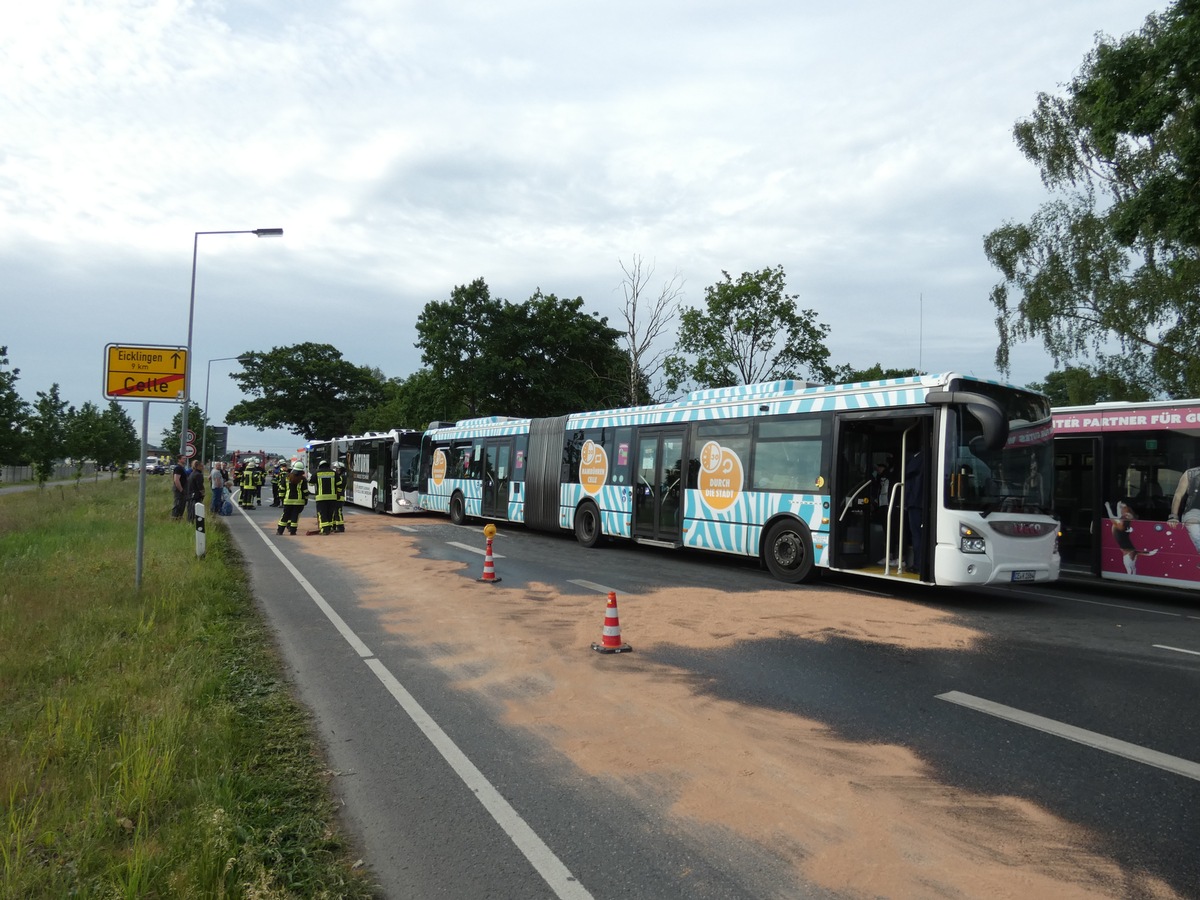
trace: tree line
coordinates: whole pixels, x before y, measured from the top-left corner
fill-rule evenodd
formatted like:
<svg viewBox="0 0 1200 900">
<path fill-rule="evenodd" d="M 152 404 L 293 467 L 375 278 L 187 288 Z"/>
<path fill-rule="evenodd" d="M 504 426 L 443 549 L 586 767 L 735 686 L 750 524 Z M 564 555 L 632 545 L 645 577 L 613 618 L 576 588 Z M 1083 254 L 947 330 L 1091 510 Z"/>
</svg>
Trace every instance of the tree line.
<svg viewBox="0 0 1200 900">
<path fill-rule="evenodd" d="M 46 391 L 38 391 L 33 405 L 24 401 L 15 389 L 21 370 L 9 367 L 8 348 L 0 345 L 0 418 L 6 425 L 0 431 L 0 465 L 31 465 L 38 483 L 44 484 L 61 460 L 68 458 L 76 462 L 76 476 L 81 475 L 84 461 L 92 461 L 102 466 L 118 469 L 124 477 L 124 464 L 137 457 L 140 451 L 140 441 L 133 422 L 114 400 L 103 409 L 88 401 L 78 408 L 69 405 L 60 396 L 59 385 L 55 383 Z"/>
</svg>

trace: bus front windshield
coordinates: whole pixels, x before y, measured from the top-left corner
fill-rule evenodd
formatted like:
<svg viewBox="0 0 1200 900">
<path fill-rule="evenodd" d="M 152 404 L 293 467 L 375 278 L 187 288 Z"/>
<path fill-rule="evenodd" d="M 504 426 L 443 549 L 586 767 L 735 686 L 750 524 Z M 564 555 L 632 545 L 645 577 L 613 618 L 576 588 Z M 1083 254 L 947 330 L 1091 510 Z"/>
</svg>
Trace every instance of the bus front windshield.
<svg viewBox="0 0 1200 900">
<path fill-rule="evenodd" d="M 950 421 L 947 461 L 945 501 L 948 508 L 981 511 L 985 516 L 995 511 L 1049 514 L 1053 503 L 1053 432 L 1049 401 L 1036 394 L 999 385 L 972 383 L 968 390 L 988 397 L 997 404 L 1008 422 L 1008 435 L 1002 446 L 989 448 L 984 425 L 972 412 L 969 405 L 957 405 L 948 410 Z"/>
</svg>

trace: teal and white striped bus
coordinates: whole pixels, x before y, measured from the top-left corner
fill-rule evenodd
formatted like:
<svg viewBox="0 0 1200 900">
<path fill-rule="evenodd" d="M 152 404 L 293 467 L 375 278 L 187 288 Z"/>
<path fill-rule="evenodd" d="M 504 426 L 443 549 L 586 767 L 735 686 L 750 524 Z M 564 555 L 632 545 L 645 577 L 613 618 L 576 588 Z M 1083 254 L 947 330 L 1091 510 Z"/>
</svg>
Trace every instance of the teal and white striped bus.
<svg viewBox="0 0 1200 900">
<path fill-rule="evenodd" d="M 698 549 L 758 558 L 778 580 L 802 583 L 821 568 L 946 585 L 1042 582 L 1058 577 L 1057 522 L 1051 514 L 1053 466 L 1051 410 L 1045 397 L 1013 386 L 953 373 L 830 386 L 785 381 L 700 391 L 668 403 L 536 419 L 491 417 L 433 424 L 422 439 L 419 503 L 423 509 L 445 513 L 458 525 L 470 517 L 521 523 L 534 529 L 571 531 L 588 548 L 607 538 L 657 546 Z"/>
</svg>

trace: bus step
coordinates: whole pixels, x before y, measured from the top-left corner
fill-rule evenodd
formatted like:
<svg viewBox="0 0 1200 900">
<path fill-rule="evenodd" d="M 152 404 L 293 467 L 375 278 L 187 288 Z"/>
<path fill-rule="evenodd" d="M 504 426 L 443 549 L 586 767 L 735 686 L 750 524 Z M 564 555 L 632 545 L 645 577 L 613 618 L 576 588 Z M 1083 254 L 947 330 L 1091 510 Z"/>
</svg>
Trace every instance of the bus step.
<svg viewBox="0 0 1200 900">
<path fill-rule="evenodd" d="M 650 539 L 646 538 L 635 538 L 636 542 L 641 545 L 673 549 L 678 549 L 683 546 L 681 542 L 676 542 Z"/>
</svg>

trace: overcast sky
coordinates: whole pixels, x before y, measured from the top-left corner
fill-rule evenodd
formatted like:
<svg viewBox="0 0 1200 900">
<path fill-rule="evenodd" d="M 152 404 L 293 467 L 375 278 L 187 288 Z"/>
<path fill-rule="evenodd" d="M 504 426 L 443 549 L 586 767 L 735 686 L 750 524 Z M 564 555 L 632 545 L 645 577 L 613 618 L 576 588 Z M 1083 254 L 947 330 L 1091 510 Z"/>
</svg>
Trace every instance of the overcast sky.
<svg viewBox="0 0 1200 900">
<path fill-rule="evenodd" d="M 1039 90 L 1059 94 L 1102 32 L 1119 38 L 1165 7 L 1131 0 L 962 0 L 807 2 L 444 0 L 38 1 L 0 0 L 5 24 L 0 35 L 0 335 L 27 401 L 57 382 L 67 403 L 103 405 L 106 344 L 186 345 L 194 233 L 282 226 L 284 238 L 208 234 L 199 238 L 191 394 L 217 425 L 239 396 L 223 357 L 311 341 L 331 343 L 350 361 L 403 378 L 421 367 L 414 323 L 424 305 L 481 276 L 495 296 L 521 303 L 536 290 L 576 298 L 621 328 L 622 266 L 638 255 L 655 268 L 651 289 L 678 274 L 689 306 L 723 276 L 783 265 L 791 293 L 829 325 L 832 363 L 955 370 L 993 378 L 997 335 L 988 293 L 999 276 L 982 255 L 982 237 L 1007 220 L 1025 220 L 1047 197 L 1036 170 L 1015 148 L 1010 129 L 1033 110 Z M 288 452 L 303 443 L 288 434 L 233 426 L 230 446 Z M 1040 380 L 1053 366 L 1039 345 L 1015 350 L 1011 381 Z M 178 406 L 152 403 L 149 440 L 156 443 Z M 140 427 L 141 404 L 123 406 Z"/>
</svg>

